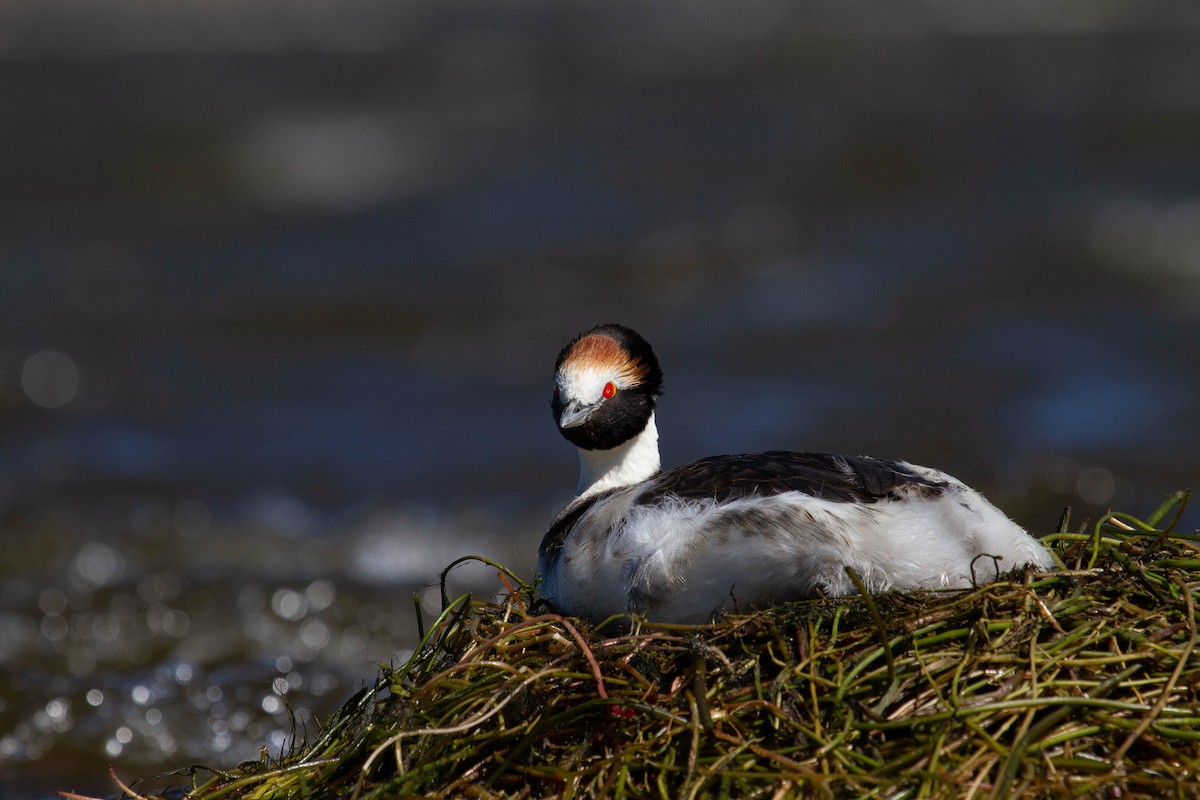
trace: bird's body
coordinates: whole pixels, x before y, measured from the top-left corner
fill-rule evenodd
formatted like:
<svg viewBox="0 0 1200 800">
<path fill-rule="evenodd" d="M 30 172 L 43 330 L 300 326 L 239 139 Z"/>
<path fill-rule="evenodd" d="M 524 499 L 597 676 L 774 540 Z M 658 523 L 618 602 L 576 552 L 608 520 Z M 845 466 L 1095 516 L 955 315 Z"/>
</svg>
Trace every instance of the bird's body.
<svg viewBox="0 0 1200 800">
<path fill-rule="evenodd" d="M 662 622 L 706 622 L 723 611 L 752 608 L 818 594 L 843 595 L 858 591 L 846 568 L 851 568 L 868 590 L 968 587 L 1025 564 L 1050 567 L 1047 549 L 975 491 L 938 470 L 866 457 L 777 451 L 706 458 L 678 468 L 660 472 L 654 411 L 662 376 L 649 345 L 630 329 L 608 324 L 573 339 L 559 356 L 553 409 L 563 435 L 580 447 L 581 477 L 578 497 L 561 512 L 543 539 L 539 554 L 540 592 L 559 611 L 598 620 L 621 613 L 637 613 Z"/>
</svg>

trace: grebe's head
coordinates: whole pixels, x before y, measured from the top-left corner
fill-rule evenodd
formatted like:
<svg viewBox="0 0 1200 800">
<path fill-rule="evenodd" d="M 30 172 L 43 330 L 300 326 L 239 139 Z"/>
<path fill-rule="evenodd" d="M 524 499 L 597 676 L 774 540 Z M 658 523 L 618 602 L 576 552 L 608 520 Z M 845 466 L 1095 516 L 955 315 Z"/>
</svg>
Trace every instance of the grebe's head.
<svg viewBox="0 0 1200 800">
<path fill-rule="evenodd" d="M 556 361 L 555 386 L 551 402 L 552 411 L 561 433 L 568 441 L 585 450 L 609 450 L 629 441 L 643 430 L 653 415 L 657 396 L 661 393 L 662 373 L 650 345 L 636 332 L 622 325 L 609 324 L 598 326 L 579 335 L 563 348 Z"/>
</svg>

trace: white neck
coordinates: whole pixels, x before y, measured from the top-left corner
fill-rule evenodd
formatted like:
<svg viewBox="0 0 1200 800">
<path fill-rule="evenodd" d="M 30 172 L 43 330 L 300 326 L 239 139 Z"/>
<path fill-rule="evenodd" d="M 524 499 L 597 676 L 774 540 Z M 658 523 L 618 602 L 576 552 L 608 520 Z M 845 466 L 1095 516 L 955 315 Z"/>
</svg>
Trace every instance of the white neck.
<svg viewBox="0 0 1200 800">
<path fill-rule="evenodd" d="M 580 461 L 580 478 L 577 490 L 578 497 L 585 497 L 611 489 L 632 485 L 648 479 L 659 471 L 660 461 L 656 423 L 652 412 L 644 429 L 632 439 L 610 450 L 591 450 L 579 449 Z"/>
</svg>

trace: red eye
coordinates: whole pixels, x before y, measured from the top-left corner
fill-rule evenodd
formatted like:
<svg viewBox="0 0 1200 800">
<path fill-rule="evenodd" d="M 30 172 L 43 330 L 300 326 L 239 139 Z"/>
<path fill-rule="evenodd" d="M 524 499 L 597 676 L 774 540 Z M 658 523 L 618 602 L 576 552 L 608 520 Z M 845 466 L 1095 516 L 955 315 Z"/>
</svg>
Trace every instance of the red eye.
<svg viewBox="0 0 1200 800">
<path fill-rule="evenodd" d="M 607 399 L 613 397 L 616 393 L 617 389 L 614 383 L 608 382 L 604 387 L 602 393 L 603 398 Z"/>
</svg>

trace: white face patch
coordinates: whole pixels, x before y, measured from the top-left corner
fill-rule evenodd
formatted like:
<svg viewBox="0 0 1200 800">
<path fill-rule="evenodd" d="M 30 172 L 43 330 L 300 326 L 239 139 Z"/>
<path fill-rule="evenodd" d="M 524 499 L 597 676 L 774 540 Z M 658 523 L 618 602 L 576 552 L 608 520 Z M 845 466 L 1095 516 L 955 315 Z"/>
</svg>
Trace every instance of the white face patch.
<svg viewBox="0 0 1200 800">
<path fill-rule="evenodd" d="M 613 383 L 619 391 L 629 388 L 628 384 L 623 381 L 620 374 L 613 370 L 605 370 L 590 366 L 576 367 L 565 366 L 556 373 L 556 382 L 562 398 L 564 402 L 573 400 L 585 405 L 592 405 L 604 399 L 603 394 L 606 383 Z"/>
</svg>

